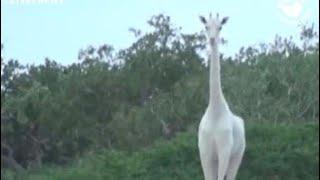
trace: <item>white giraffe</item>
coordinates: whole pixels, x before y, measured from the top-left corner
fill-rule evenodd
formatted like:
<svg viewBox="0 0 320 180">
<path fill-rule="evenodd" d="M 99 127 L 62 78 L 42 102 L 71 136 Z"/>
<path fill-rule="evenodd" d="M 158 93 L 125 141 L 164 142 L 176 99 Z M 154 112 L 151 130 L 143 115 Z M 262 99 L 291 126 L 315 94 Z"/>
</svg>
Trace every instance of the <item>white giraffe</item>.
<svg viewBox="0 0 320 180">
<path fill-rule="evenodd" d="M 245 148 L 245 133 L 243 120 L 232 113 L 225 99 L 221 88 L 220 73 L 220 65 L 218 45 L 220 41 L 219 35 L 223 25 L 227 22 L 228 17 L 224 17 L 220 21 L 218 13 L 215 19 L 210 15 L 208 20 L 200 15 L 200 20 L 205 26 L 208 43 L 210 67 L 210 74 L 209 81 L 210 91 L 209 104 L 201 120 L 198 133 L 198 143 L 200 154 L 201 163 L 205 179 L 206 180 L 222 180 L 226 177 L 227 180 L 234 180 L 242 160 Z"/>
</svg>

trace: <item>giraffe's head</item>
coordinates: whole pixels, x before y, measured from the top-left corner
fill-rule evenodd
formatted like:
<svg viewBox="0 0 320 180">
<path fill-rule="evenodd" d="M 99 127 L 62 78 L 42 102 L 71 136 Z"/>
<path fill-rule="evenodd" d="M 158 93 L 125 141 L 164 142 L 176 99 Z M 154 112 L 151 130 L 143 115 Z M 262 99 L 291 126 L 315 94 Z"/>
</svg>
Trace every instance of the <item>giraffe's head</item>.
<svg viewBox="0 0 320 180">
<path fill-rule="evenodd" d="M 212 17 L 211 12 L 208 19 L 204 18 L 206 17 L 200 16 L 200 19 L 203 24 L 204 24 L 206 32 L 207 38 L 209 41 L 210 45 L 214 45 L 214 44 L 219 42 L 220 40 L 219 35 L 222 28 L 228 20 L 228 17 L 224 17 L 221 19 L 219 18 L 219 14 L 216 15 L 216 17 Z"/>
</svg>

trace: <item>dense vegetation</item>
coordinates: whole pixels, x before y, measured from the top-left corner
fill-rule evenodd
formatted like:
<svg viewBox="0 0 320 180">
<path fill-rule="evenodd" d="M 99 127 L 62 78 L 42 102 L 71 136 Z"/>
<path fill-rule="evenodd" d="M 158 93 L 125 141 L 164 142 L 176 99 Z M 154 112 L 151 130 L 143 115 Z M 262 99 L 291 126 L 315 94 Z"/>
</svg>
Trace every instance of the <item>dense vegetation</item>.
<svg viewBox="0 0 320 180">
<path fill-rule="evenodd" d="M 159 15 L 151 18 L 148 22 L 153 28 L 152 32 L 143 34 L 139 29 L 129 29 L 138 38 L 129 48 L 115 52 L 110 44 L 97 47 L 89 47 L 79 52 L 79 62 L 67 66 L 63 66 L 48 58 L 43 65 L 22 65 L 16 60 L 6 60 L 1 56 L 1 175 L 6 170 L 8 176 L 27 177 L 24 173 L 31 174 L 29 179 L 86 179 L 90 177 L 98 179 L 193 179 L 201 179 L 200 165 L 198 161 L 195 130 L 207 103 L 208 91 L 208 69 L 204 59 L 199 55 L 204 47 L 204 39 L 202 33 L 184 34 L 172 25 L 168 16 Z M 289 38 L 276 37 L 274 43 L 262 44 L 258 47 L 241 48 L 235 58 L 222 56 L 222 80 L 223 90 L 232 110 L 243 117 L 248 125 L 248 149 L 239 179 L 258 179 L 262 177 L 269 179 L 314 179 L 319 177 L 318 135 L 319 99 L 319 45 L 318 36 L 313 27 L 303 27 L 301 33 L 302 48 L 298 46 Z M 73 162 L 66 172 L 61 168 L 47 168 L 51 166 L 64 166 Z M 173 139 L 168 142 L 160 139 Z M 18 171 L 14 176 L 11 170 Z M 177 132 L 184 132 L 176 137 Z M 88 158 L 78 158 L 84 155 Z"/>
<path fill-rule="evenodd" d="M 104 150 L 94 154 L 90 154 L 76 161 L 71 165 L 67 167 L 49 167 L 38 169 L 34 169 L 28 172 L 17 174 L 7 174 L 8 179 L 27 180 L 84 180 L 91 179 L 104 180 L 108 179 L 113 180 L 150 180 L 154 179 L 169 180 L 201 180 L 203 179 L 197 147 L 195 130 L 182 134 L 178 134 L 172 141 L 157 141 L 153 147 L 144 149 L 134 153 L 129 153 L 125 151 L 116 151 Z M 254 125 L 250 123 L 247 126 L 247 137 L 250 141 L 247 147 L 246 154 L 239 172 L 238 179 L 249 180 L 274 179 L 274 180 L 285 179 L 290 179 L 294 180 L 301 179 L 319 179 L 319 170 L 318 166 L 319 158 L 319 146 L 318 142 L 319 136 L 319 124 L 308 123 L 300 126 L 292 125 L 281 125 L 275 126 L 263 123 Z"/>
</svg>

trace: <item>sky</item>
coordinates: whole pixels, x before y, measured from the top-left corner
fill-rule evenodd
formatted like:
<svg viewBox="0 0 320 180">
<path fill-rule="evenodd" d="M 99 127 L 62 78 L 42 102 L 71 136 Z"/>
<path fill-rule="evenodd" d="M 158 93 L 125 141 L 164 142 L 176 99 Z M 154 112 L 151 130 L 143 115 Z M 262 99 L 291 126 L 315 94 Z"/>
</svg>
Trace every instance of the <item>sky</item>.
<svg viewBox="0 0 320 180">
<path fill-rule="evenodd" d="M 67 65 L 77 61 L 78 51 L 91 45 L 96 46 L 107 44 L 111 45 L 117 50 L 129 47 L 137 39 L 127 30 L 132 27 L 147 32 L 151 30 L 147 23 L 151 16 L 162 13 L 171 17 L 171 23 L 177 27 L 181 27 L 183 33 L 196 33 L 202 30 L 203 26 L 199 20 L 199 15 L 207 16 L 211 11 L 213 15 L 218 12 L 222 16 L 229 16 L 229 20 L 221 35 L 229 42 L 220 48 L 221 52 L 231 57 L 243 46 L 256 45 L 263 42 L 265 43 L 272 42 L 276 34 L 285 37 L 293 36 L 294 40 L 298 42 L 301 23 L 314 24 L 319 29 L 319 0 L 267 0 L 263 1 L 251 0 L 244 0 L 240 1 L 232 0 L 140 0 L 17 0 L 1 0 L 1 42 L 4 46 L 2 56 L 6 59 L 17 59 L 24 64 L 42 64 L 46 57 L 53 59 L 61 64 Z"/>
</svg>

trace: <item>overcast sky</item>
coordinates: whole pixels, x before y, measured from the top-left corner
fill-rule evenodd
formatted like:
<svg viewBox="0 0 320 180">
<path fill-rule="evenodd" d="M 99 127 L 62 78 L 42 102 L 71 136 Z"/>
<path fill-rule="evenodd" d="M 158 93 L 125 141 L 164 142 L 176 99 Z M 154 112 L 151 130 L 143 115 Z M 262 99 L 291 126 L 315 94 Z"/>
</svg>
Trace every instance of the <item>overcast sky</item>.
<svg viewBox="0 0 320 180">
<path fill-rule="evenodd" d="M 116 50 L 128 47 L 136 40 L 128 30 L 131 26 L 145 32 L 151 30 L 146 22 L 151 16 L 161 13 L 170 16 L 173 24 L 182 28 L 182 33 L 193 33 L 201 31 L 203 27 L 199 20 L 198 16 L 219 12 L 221 16 L 230 16 L 229 22 L 223 30 L 222 35 L 229 43 L 220 49 L 226 55 L 234 55 L 241 46 L 246 46 L 263 42 L 271 42 L 276 34 L 286 37 L 293 36 L 295 40 L 298 40 L 300 30 L 298 25 L 302 23 L 316 23 L 316 27 L 319 28 L 319 0 L 266 0 L 262 1 L 252 0 L 235 1 L 231 0 L 111 0 L 1 0 L 1 41 L 4 45 L 3 54 L 5 58 L 14 58 L 25 64 L 38 64 L 43 62 L 46 56 L 62 64 L 69 64 L 77 61 L 78 51 L 90 45 L 98 46 L 106 43 L 114 46 Z"/>
</svg>

